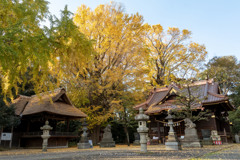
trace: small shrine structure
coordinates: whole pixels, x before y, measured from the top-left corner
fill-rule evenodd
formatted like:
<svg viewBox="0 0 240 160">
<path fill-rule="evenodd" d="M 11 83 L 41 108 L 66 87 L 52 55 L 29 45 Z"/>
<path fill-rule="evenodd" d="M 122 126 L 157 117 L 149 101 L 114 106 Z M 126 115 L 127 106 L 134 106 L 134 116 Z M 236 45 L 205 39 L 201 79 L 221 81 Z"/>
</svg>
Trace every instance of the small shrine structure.
<svg viewBox="0 0 240 160">
<path fill-rule="evenodd" d="M 49 121 L 49 126 L 53 127 L 49 134 L 52 136 L 48 140 L 48 148 L 59 148 L 68 147 L 68 140 L 78 137 L 78 133 L 70 132 L 69 129 L 69 120 L 78 120 L 87 117 L 87 115 L 73 105 L 67 95 L 65 89 L 61 88 L 53 91 L 54 92 L 46 92 L 39 95 L 27 96 L 20 95 L 12 102 L 15 107 L 15 114 L 21 117 L 21 122 L 19 126 L 14 129 L 13 138 L 13 146 L 17 147 L 34 148 L 42 148 L 42 144 L 43 140 L 42 140 L 41 136 L 43 132 L 39 129 L 45 124 L 45 121 Z M 65 126 L 61 127 L 58 126 Z"/>
</svg>

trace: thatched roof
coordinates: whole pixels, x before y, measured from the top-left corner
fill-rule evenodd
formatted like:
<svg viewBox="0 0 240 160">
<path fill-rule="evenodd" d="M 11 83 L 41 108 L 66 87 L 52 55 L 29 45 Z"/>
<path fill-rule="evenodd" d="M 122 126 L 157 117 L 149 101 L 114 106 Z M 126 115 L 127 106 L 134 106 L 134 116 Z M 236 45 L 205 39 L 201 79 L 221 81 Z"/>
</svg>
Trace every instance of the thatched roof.
<svg viewBox="0 0 240 160">
<path fill-rule="evenodd" d="M 15 114 L 23 116 L 36 114 L 44 112 L 47 112 L 53 114 L 59 115 L 72 117 L 76 118 L 80 118 L 87 117 L 87 115 L 72 105 L 71 101 L 69 99 L 66 94 L 66 90 L 64 89 L 57 89 L 56 91 L 50 92 L 41 93 L 40 95 L 34 95 L 30 97 L 19 95 L 13 102 L 14 107 L 15 105 Z"/>
<path fill-rule="evenodd" d="M 175 96 L 181 92 L 187 92 L 186 88 L 181 88 L 175 84 L 171 84 L 171 85 L 157 89 L 156 88 L 150 92 L 150 96 L 149 97 L 145 102 L 135 106 L 134 108 L 138 110 L 139 108 L 143 108 L 147 114 L 156 113 L 158 113 L 164 110 L 175 109 L 180 107 L 181 109 L 181 106 L 176 105 L 175 101 L 172 96 L 174 92 Z M 211 80 L 207 80 L 197 81 L 195 82 L 190 85 L 190 89 L 192 90 L 192 94 L 196 97 L 197 97 L 201 100 L 202 100 L 200 105 L 199 103 L 193 108 L 201 108 L 207 105 L 212 105 L 219 104 L 226 105 L 227 110 L 234 110 L 233 106 L 229 103 L 229 99 L 227 96 L 219 94 L 219 87 L 218 83 L 214 82 L 213 79 L 209 79 Z"/>
</svg>

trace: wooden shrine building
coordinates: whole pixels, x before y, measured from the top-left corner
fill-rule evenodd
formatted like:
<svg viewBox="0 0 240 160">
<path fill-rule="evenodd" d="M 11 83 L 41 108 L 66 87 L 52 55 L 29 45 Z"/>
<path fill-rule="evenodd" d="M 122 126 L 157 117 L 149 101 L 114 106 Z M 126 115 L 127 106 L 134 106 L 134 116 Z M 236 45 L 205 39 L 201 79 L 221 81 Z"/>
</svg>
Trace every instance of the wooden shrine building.
<svg viewBox="0 0 240 160">
<path fill-rule="evenodd" d="M 73 106 L 68 97 L 65 89 L 58 89 L 52 92 L 43 93 L 39 95 L 34 95 L 30 97 L 21 95 L 16 98 L 13 103 L 15 107 L 15 114 L 21 117 L 21 122 L 19 126 L 13 131 L 13 146 L 19 147 L 38 148 L 42 146 L 42 137 L 41 139 L 42 132 L 40 129 L 45 123 L 46 119 L 49 121 L 49 125 L 54 128 L 50 132 L 51 137 L 48 141 L 48 147 L 68 147 L 68 142 L 70 139 L 78 137 L 78 133 L 69 132 L 69 120 L 78 120 L 81 118 L 87 117 L 87 115 L 80 111 L 80 110 Z M 56 127 L 60 124 L 65 124 L 65 128 L 60 130 Z"/>
<path fill-rule="evenodd" d="M 211 116 L 206 120 L 199 121 L 195 122 L 199 138 L 202 139 L 205 137 L 210 137 L 211 131 L 213 130 L 217 130 L 223 142 L 231 142 L 232 140 L 230 132 L 230 123 L 228 119 L 228 111 L 232 111 L 234 108 L 230 103 L 228 97 L 220 94 L 219 89 L 219 85 L 213 79 L 209 80 L 196 81 L 190 84 L 190 90 L 192 90 L 193 94 L 198 96 L 201 102 L 197 105 L 192 108 L 196 112 L 200 112 L 207 109 L 211 111 Z M 144 112 L 150 116 L 149 130 L 149 134 L 152 143 L 165 143 L 168 133 L 169 127 L 165 125 L 164 121 L 168 110 L 175 109 L 183 107 L 183 106 L 176 105 L 176 97 L 179 93 L 180 90 L 183 91 L 185 90 L 174 83 L 170 85 L 162 88 L 156 89 L 156 88 L 151 91 L 149 97 L 145 102 L 133 107 L 137 110 L 142 107 L 146 111 Z M 183 121 L 177 119 L 174 121 L 179 121 L 175 127 L 175 131 L 178 137 L 184 136 L 184 132 L 185 126 Z"/>
</svg>

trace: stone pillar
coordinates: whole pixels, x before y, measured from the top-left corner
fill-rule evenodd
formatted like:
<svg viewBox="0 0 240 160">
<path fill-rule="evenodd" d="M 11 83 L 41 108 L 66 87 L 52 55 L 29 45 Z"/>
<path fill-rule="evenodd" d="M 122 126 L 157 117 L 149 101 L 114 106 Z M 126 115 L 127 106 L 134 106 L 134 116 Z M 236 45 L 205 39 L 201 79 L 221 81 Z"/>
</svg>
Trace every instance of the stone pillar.
<svg viewBox="0 0 240 160">
<path fill-rule="evenodd" d="M 91 146 L 88 140 L 88 139 L 87 135 L 88 137 L 87 130 L 88 130 L 86 120 L 85 118 L 84 121 L 82 125 L 83 127 L 83 135 L 82 133 L 81 138 L 78 144 L 76 145 L 78 145 L 78 149 L 84 149 L 91 148 Z"/>
<path fill-rule="evenodd" d="M 111 126 L 109 123 L 106 128 L 104 130 L 103 138 L 101 142 L 100 143 L 100 147 L 115 147 L 115 141 L 113 141 L 111 130 Z"/>
<path fill-rule="evenodd" d="M 168 125 L 170 128 L 168 134 L 168 138 L 165 144 L 166 150 L 181 150 L 181 146 L 179 141 L 178 140 L 175 132 L 173 126 L 174 122 L 173 124 L 173 118 L 170 112 L 168 112 L 168 116 L 164 119 L 168 120 Z"/>
<path fill-rule="evenodd" d="M 52 127 L 50 126 L 48 121 L 46 121 L 44 126 L 39 128 L 42 130 L 43 130 L 43 135 L 41 135 L 42 139 L 43 139 L 42 150 L 44 152 L 48 151 L 47 150 L 48 142 L 48 140 L 50 137 L 49 131 L 52 130 Z"/>
<path fill-rule="evenodd" d="M 236 143 L 240 143 L 239 141 L 239 137 L 238 134 L 235 134 L 235 139 Z"/>
<path fill-rule="evenodd" d="M 139 109 L 139 113 L 140 114 L 136 115 L 135 120 L 139 122 L 138 123 L 139 128 L 137 128 L 137 130 L 140 135 L 141 153 L 142 152 L 147 152 L 147 134 L 149 129 L 147 127 L 146 123 L 149 118 L 149 116 L 148 116 L 143 113 L 143 109 L 141 108 Z"/>
</svg>

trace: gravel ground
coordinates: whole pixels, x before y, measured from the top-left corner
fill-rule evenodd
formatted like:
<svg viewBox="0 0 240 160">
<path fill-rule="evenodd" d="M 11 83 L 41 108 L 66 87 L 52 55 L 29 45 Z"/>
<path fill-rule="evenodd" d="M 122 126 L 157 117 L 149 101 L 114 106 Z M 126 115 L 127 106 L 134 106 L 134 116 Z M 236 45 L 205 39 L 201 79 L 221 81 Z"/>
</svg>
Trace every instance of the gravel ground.
<svg viewBox="0 0 240 160">
<path fill-rule="evenodd" d="M 43 153 L 38 149 L 20 149 L 16 150 L 4 151 L 0 152 L 0 160 L 80 160 L 78 159 L 85 160 L 108 160 L 112 159 L 123 160 L 131 160 L 135 159 L 139 160 L 147 160 L 162 159 L 166 160 L 181 159 L 240 159 L 240 145 L 232 144 L 228 145 L 223 145 L 205 146 L 202 148 L 192 149 L 194 148 L 184 148 L 180 151 L 166 151 L 164 146 L 162 145 L 148 146 L 148 153 L 140 153 L 140 146 L 132 146 L 128 147 L 123 145 L 112 148 L 103 148 L 95 147 L 91 149 L 84 149 L 80 150 L 75 148 L 59 149 L 48 149 L 48 152 Z"/>
<path fill-rule="evenodd" d="M 210 153 L 205 155 L 200 158 L 203 159 L 219 159 L 234 160 L 240 160 L 240 145 L 233 145 L 235 146 L 226 149 L 218 150 L 220 151 Z"/>
</svg>

